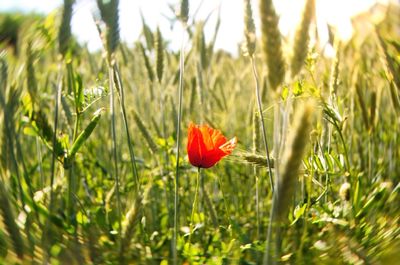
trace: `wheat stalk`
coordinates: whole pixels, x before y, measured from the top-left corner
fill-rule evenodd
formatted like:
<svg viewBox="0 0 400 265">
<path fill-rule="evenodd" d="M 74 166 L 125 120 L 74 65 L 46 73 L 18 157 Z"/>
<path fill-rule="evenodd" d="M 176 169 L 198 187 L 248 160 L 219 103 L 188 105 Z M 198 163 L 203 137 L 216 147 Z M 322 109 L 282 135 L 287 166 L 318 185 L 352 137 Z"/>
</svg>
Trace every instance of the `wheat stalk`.
<svg viewBox="0 0 400 265">
<path fill-rule="evenodd" d="M 196 28 L 195 43 L 197 51 L 200 57 L 199 62 L 201 69 L 205 69 L 207 68 L 209 64 L 209 60 L 207 47 L 204 32 L 204 23 L 199 23 Z"/>
<path fill-rule="evenodd" d="M 189 12 L 189 5 L 188 0 L 181 0 L 179 13 L 179 17 L 184 25 L 185 24 L 186 24 L 188 20 Z"/>
<path fill-rule="evenodd" d="M 115 63 L 113 69 L 114 69 L 115 83 L 117 90 L 119 98 L 122 115 L 123 120 L 128 143 L 128 146 L 131 164 L 131 169 L 132 169 L 136 184 L 136 190 L 139 194 L 140 185 L 139 176 L 137 168 L 136 163 L 135 153 L 133 149 L 133 141 L 130 134 L 129 129 L 128 121 L 125 104 L 125 95 L 124 88 L 122 83 L 121 76 L 117 63 Z"/>
<path fill-rule="evenodd" d="M 244 0 L 245 8 L 245 14 L 244 19 L 245 29 L 244 33 L 246 40 L 245 45 L 246 43 L 245 49 L 245 53 L 249 55 L 251 57 L 253 56 L 256 48 L 256 37 L 255 26 L 252 13 L 252 9 L 250 0 Z"/>
<path fill-rule="evenodd" d="M 6 108 L 6 92 L 8 80 L 8 65 L 6 61 L 3 57 L 3 54 L 0 54 L 0 103 L 4 110 L 2 110 L 3 118 L 4 122 L 6 119 L 6 115 L 7 115 L 5 110 Z M 9 168 L 10 161 L 9 156 L 10 151 L 9 150 L 9 146 L 7 136 L 7 127 L 5 123 L 2 129 L 1 142 L 1 164 L 2 168 Z"/>
<path fill-rule="evenodd" d="M 400 113 L 400 99 L 398 95 L 394 81 L 389 79 L 389 86 L 390 94 L 393 106 L 397 113 Z"/>
<path fill-rule="evenodd" d="M 35 74 L 35 66 L 34 68 L 35 63 L 34 54 L 32 46 L 33 46 L 32 41 L 29 41 L 27 47 L 26 51 L 27 61 L 26 67 L 27 81 L 27 89 L 31 99 L 32 103 L 32 108 L 33 110 L 36 106 L 37 102 L 37 90 L 38 90 L 37 86 L 37 82 Z"/>
<path fill-rule="evenodd" d="M 20 230 L 15 222 L 14 214 L 10 203 L 8 199 L 8 193 L 5 188 L 2 180 L 0 180 L 0 208 L 2 215 L 3 222 L 10 237 L 12 242 L 13 242 L 14 250 L 18 257 L 22 260 L 24 257 L 24 243 L 21 235 Z"/>
<path fill-rule="evenodd" d="M 253 112 L 252 119 L 252 130 L 253 134 L 252 135 L 252 145 L 253 143 L 252 149 L 253 153 L 255 153 L 259 151 L 260 137 L 260 131 L 259 127 L 260 121 L 258 116 L 257 115 L 257 110 L 255 107 Z"/>
<path fill-rule="evenodd" d="M 307 0 L 302 19 L 300 26 L 296 33 L 294 45 L 294 49 L 293 56 L 291 62 L 291 76 L 293 77 L 297 75 L 300 71 L 303 65 L 307 55 L 309 40 L 309 30 L 311 22 L 313 18 L 315 5 L 315 0 Z"/>
<path fill-rule="evenodd" d="M 276 91 L 279 85 L 283 82 L 285 74 L 285 63 L 282 52 L 281 34 L 278 28 L 279 17 L 277 15 L 273 6 L 272 0 L 261 0 L 260 3 L 261 32 L 262 34 L 262 49 L 265 57 L 268 70 L 268 77 L 271 88 Z"/>
<path fill-rule="evenodd" d="M 164 65 L 164 47 L 163 40 L 161 32 L 159 28 L 157 28 L 156 36 L 155 40 L 156 60 L 156 72 L 158 80 L 161 83 L 163 75 Z"/>
<path fill-rule="evenodd" d="M 255 87 L 255 93 L 258 110 L 260 125 L 261 123 L 262 135 L 266 157 L 266 164 L 268 168 L 268 173 L 270 184 L 271 190 L 273 193 L 274 189 L 274 183 L 272 175 L 270 156 L 269 146 L 266 133 L 266 126 L 265 126 L 263 114 L 262 109 L 262 104 L 260 92 L 260 88 L 259 79 L 257 71 L 256 64 L 254 56 L 252 56 L 251 58 L 250 56 L 252 66 L 253 76 L 256 84 Z"/>
<path fill-rule="evenodd" d="M 189 1 L 183 0 L 181 2 L 181 15 L 183 28 L 182 33 L 182 39 L 180 51 L 179 66 L 179 78 L 178 101 L 178 110 L 176 130 L 176 158 L 175 171 L 174 194 L 174 219 L 173 236 L 171 244 L 172 249 L 173 263 L 174 265 L 178 265 L 177 244 L 178 228 L 179 224 L 178 223 L 179 191 L 179 178 L 180 174 L 179 170 L 180 152 L 181 132 L 181 128 L 183 101 L 184 77 L 185 41 L 185 32 L 187 28 L 187 19 L 189 7 L 188 2 Z"/>
<path fill-rule="evenodd" d="M 113 59 L 113 55 L 119 44 L 120 37 L 119 34 L 119 19 L 118 10 L 119 0 L 111 0 L 107 1 L 103 0 L 97 0 L 98 7 L 99 7 L 102 19 L 105 23 L 107 28 L 106 33 L 106 46 L 108 57 L 109 62 L 112 63 Z"/>
<path fill-rule="evenodd" d="M 83 230 L 84 234 L 86 237 L 86 242 L 89 254 L 89 257 L 93 264 L 99 264 L 104 263 L 104 261 L 101 253 L 99 247 L 99 241 L 98 226 L 92 223 L 89 223 Z"/>
<path fill-rule="evenodd" d="M 268 167 L 267 157 L 264 155 L 260 155 L 255 153 L 251 153 L 243 152 L 238 155 L 238 158 L 242 161 L 249 163 L 255 166 L 262 167 Z M 270 158 L 270 167 L 273 168 L 274 168 L 274 162 L 273 158 Z"/>
<path fill-rule="evenodd" d="M 360 76 L 359 76 L 356 84 L 355 85 L 357 98 L 361 109 L 362 115 L 362 117 L 366 128 L 368 131 L 370 127 L 368 113 L 367 107 L 364 99 L 364 95 L 363 91 L 364 87 L 364 83 L 363 79 L 360 73 Z"/>
<path fill-rule="evenodd" d="M 136 111 L 133 111 L 133 117 L 139 130 L 142 134 L 150 150 L 153 154 L 157 152 L 158 150 L 158 148 L 151 135 L 146 126 Z"/>
<path fill-rule="evenodd" d="M 76 0 L 64 0 L 64 4 L 62 16 L 62 20 L 58 36 L 59 49 L 59 53 L 64 57 L 66 54 L 67 50 L 68 50 L 71 37 L 71 26 L 70 24 L 72 16 L 73 5 L 75 1 Z"/>
<path fill-rule="evenodd" d="M 138 222 L 140 218 L 142 203 L 142 198 L 139 194 L 134 203 L 129 210 L 126 215 L 125 221 L 122 225 L 122 240 L 120 250 L 120 264 L 124 264 L 126 263 L 125 258 L 126 252 L 129 248 L 133 237 L 134 235 L 136 225 Z"/>
<path fill-rule="evenodd" d="M 148 50 L 152 50 L 154 47 L 154 38 L 153 34 L 151 30 L 147 24 L 144 18 L 142 11 L 140 9 L 140 13 L 142 24 L 142 32 L 144 36 L 146 43 L 147 48 Z"/>
<path fill-rule="evenodd" d="M 276 206 L 278 210 L 277 220 L 282 221 L 287 215 L 289 208 L 291 197 L 293 196 L 295 188 L 299 170 L 306 147 L 308 143 L 309 135 L 311 131 L 311 125 L 314 108 L 311 103 L 307 103 L 302 111 L 299 111 L 294 119 L 295 123 L 293 131 L 289 137 L 287 147 L 282 158 L 283 162 L 283 165 L 281 177 L 278 183 L 278 198 Z"/>
<path fill-rule="evenodd" d="M 271 244 L 272 228 L 273 225 L 277 225 L 276 230 L 276 245 L 274 259 L 278 258 L 280 254 L 280 224 L 284 222 L 290 207 L 290 203 L 295 192 L 296 182 L 298 179 L 299 170 L 308 141 L 311 128 L 312 119 L 314 108 L 311 103 L 306 103 L 302 111 L 298 112 L 294 119 L 295 123 L 286 148 L 283 158 L 283 165 L 280 177 L 277 182 L 277 189 L 273 196 L 273 200 L 271 208 L 270 221 L 268 231 L 267 240 L 263 264 L 269 264 L 271 256 L 270 249 Z"/>
<path fill-rule="evenodd" d="M 141 43 L 139 43 L 139 47 L 142 53 L 144 59 L 145 67 L 147 71 L 149 79 L 152 83 L 154 80 L 154 73 L 150 63 L 150 61 L 148 57 L 145 49 Z"/>
<path fill-rule="evenodd" d="M 117 204 L 118 228 L 118 234 L 120 241 L 120 249 L 122 246 L 122 227 L 121 222 L 122 210 L 122 206 L 120 192 L 120 180 L 118 164 L 116 127 L 115 108 L 115 101 L 114 84 L 120 80 L 114 80 L 115 75 L 115 71 L 114 67 L 115 63 L 114 54 L 119 42 L 119 19 L 118 10 L 119 0 L 110 0 L 106 2 L 103 0 L 97 0 L 97 4 L 100 10 L 102 20 L 103 20 L 107 27 L 106 34 L 106 46 L 108 61 L 108 70 L 110 97 L 110 109 L 111 131 L 111 136 L 112 140 L 111 147 L 111 155 L 114 169 L 115 189 Z M 127 129 L 126 122 L 124 127 Z"/>
</svg>

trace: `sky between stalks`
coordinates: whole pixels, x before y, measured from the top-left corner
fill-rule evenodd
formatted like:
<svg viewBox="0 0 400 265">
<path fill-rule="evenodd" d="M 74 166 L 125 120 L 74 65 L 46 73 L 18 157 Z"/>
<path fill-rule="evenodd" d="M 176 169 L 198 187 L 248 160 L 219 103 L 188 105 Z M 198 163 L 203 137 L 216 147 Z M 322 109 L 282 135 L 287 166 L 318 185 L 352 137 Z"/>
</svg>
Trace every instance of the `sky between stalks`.
<svg viewBox="0 0 400 265">
<path fill-rule="evenodd" d="M 169 40 L 169 47 L 174 50 L 178 50 L 181 42 L 181 32 L 180 23 L 175 23 L 171 20 L 174 16 L 170 6 L 175 7 L 179 5 L 179 0 L 120 0 L 119 10 L 120 14 L 120 30 L 121 38 L 128 43 L 132 43 L 139 38 L 142 27 L 140 12 L 142 12 L 147 24 L 153 29 L 159 26 L 165 39 Z M 216 49 L 223 49 L 238 56 L 240 44 L 243 40 L 243 0 L 189 0 L 191 19 L 195 15 L 195 21 L 204 20 L 207 16 L 211 15 L 205 27 L 206 40 L 210 40 L 213 35 L 218 16 L 222 19 L 215 46 Z M 327 24 L 334 26 L 342 39 L 347 41 L 353 34 L 351 18 L 369 9 L 376 3 L 388 4 L 391 0 L 320 0 L 316 0 L 317 25 L 319 38 L 322 46 L 328 41 L 328 35 Z M 72 30 L 81 43 L 86 43 L 90 51 L 101 49 L 101 41 L 99 37 L 91 14 L 96 10 L 96 0 L 76 0 L 72 22 Z M 300 20 L 305 0 L 273 0 L 277 12 L 280 16 L 280 29 L 283 35 L 289 37 L 293 35 Z M 63 0 L 0 0 L 0 12 L 9 11 L 35 12 L 47 14 L 62 6 Z M 251 0 L 257 29 L 259 31 L 258 0 Z M 394 2 L 400 0 L 392 0 Z"/>
</svg>

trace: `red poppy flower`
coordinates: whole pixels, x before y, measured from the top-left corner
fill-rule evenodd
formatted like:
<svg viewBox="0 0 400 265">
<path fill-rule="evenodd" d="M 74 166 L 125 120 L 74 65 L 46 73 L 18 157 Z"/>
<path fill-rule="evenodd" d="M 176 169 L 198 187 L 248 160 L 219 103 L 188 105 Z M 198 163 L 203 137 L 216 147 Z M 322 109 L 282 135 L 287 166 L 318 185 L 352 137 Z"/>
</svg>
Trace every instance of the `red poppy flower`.
<svg viewBox="0 0 400 265">
<path fill-rule="evenodd" d="M 222 133 L 218 130 L 212 128 L 207 125 L 200 126 L 190 123 L 188 129 L 188 134 L 187 151 L 190 163 L 194 166 L 202 168 L 208 168 L 213 166 L 224 157 L 231 154 L 237 143 L 237 138 L 235 137 L 228 141 Z"/>
</svg>

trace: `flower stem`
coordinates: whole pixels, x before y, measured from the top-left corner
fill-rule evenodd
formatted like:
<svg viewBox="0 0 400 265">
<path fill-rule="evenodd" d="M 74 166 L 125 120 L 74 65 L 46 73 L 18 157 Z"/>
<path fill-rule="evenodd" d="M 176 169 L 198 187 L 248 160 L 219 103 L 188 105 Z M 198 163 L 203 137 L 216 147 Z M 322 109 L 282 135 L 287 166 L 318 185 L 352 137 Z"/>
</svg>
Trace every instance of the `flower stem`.
<svg viewBox="0 0 400 265">
<path fill-rule="evenodd" d="M 198 198 L 199 188 L 200 179 L 201 169 L 199 166 L 198 169 L 196 181 L 196 186 L 195 195 L 192 207 L 191 217 L 190 222 L 190 228 L 189 241 L 189 245 L 191 242 L 191 237 L 193 233 L 193 225 L 194 215 L 196 211 Z"/>
</svg>

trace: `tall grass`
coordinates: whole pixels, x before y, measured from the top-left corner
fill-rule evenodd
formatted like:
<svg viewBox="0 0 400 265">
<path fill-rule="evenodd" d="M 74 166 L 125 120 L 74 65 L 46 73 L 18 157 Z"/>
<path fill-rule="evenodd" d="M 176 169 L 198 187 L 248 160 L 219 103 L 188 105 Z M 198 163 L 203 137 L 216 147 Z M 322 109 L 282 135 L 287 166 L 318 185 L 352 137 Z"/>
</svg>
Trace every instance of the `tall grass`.
<svg viewBox="0 0 400 265">
<path fill-rule="evenodd" d="M 179 182 L 180 150 L 181 134 L 182 108 L 183 102 L 184 74 L 184 68 L 185 46 L 185 33 L 187 25 L 189 13 L 189 4 L 187 0 L 182 0 L 180 7 L 180 12 L 179 16 L 181 20 L 182 26 L 182 42 L 179 57 L 180 57 L 179 64 L 179 77 L 178 100 L 178 110 L 176 130 L 176 160 L 175 171 L 174 204 L 174 224 L 172 245 L 173 259 L 173 264 L 178 264 L 177 250 L 177 246 L 178 228 L 179 224 L 178 220 L 179 204 Z"/>
<path fill-rule="evenodd" d="M 58 12 L 12 28 L 9 17 L 5 21 L 8 29 L 19 28 L 17 47 L 1 42 L 0 47 L 0 239 L 0 264 L 261 264 L 292 264 L 395 264 L 399 258 L 399 179 L 400 173 L 399 126 L 399 50 L 397 6 L 391 6 L 381 23 L 369 33 L 355 29 L 355 35 L 346 43 L 333 31 L 335 57 L 326 57 L 322 45 L 310 41 L 315 18 L 314 1 L 308 0 L 294 39 L 281 37 L 278 27 L 279 18 L 271 1 L 260 1 L 260 32 L 256 28 L 251 1 L 243 1 L 245 55 L 232 55 L 217 48 L 221 21 L 218 12 L 209 14 L 217 20 L 196 21 L 197 6 L 189 7 L 189 1 L 179 1 L 180 12 L 172 14 L 171 23 L 182 23 L 182 46 L 178 52 L 170 48 L 167 33 L 151 27 L 147 17 L 142 13 L 142 33 L 134 43 L 127 44 L 119 39 L 119 1 L 97 1 L 99 8 L 93 15 L 104 43 L 103 51 L 90 52 L 71 35 L 70 21 L 75 1 L 67 0 Z M 208 124 L 227 135 L 237 135 L 238 145 L 232 154 L 196 177 L 196 169 L 191 166 L 184 150 L 186 139 L 185 127 L 190 121 Z M 206 30 L 212 28 L 210 40 Z M 0 32 L 3 21 L 0 14 Z"/>
</svg>

